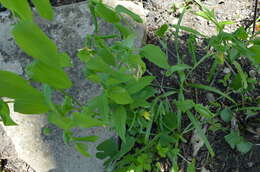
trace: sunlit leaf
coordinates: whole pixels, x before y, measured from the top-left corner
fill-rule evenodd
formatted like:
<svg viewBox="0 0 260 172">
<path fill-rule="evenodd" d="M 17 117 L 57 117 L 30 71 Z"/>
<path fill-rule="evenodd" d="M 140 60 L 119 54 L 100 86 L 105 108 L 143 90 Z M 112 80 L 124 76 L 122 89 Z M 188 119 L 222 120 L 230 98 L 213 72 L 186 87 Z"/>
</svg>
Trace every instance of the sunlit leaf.
<svg viewBox="0 0 260 172">
<path fill-rule="evenodd" d="M 51 5 L 49 0 L 32 0 L 32 1 L 41 17 L 45 18 L 49 20 L 52 20 L 54 15 L 54 13 Z"/>
<path fill-rule="evenodd" d="M 169 69 L 168 59 L 166 55 L 159 47 L 154 45 L 149 44 L 145 46 L 141 49 L 141 55 L 148 59 L 151 62 L 160 67 L 165 69 Z"/>
<path fill-rule="evenodd" d="M 0 97 L 6 97 L 10 98 L 15 99 L 14 110 L 14 111 L 26 114 L 38 114 L 47 112 L 49 110 L 44 100 L 43 94 L 34 88 L 24 79 L 18 75 L 14 73 L 0 70 Z"/>
<path fill-rule="evenodd" d="M 129 104 L 133 102 L 133 100 L 130 96 L 126 89 L 123 88 L 118 86 L 114 86 L 116 87 L 112 87 L 107 90 L 108 97 L 118 104 Z"/>
<path fill-rule="evenodd" d="M 9 107 L 8 107 L 7 103 L 5 103 L 0 97 L 0 116 L 2 120 L 4 125 L 6 126 L 10 126 L 17 125 L 11 118 L 10 113 Z"/>
<path fill-rule="evenodd" d="M 126 141 L 125 137 L 126 129 L 126 125 L 127 113 L 124 107 L 122 106 L 117 106 L 114 112 L 113 112 L 111 117 L 112 123 L 115 128 L 116 132 L 122 140 L 124 142 Z"/>
<path fill-rule="evenodd" d="M 115 9 L 116 11 L 116 12 L 120 13 L 124 13 L 128 15 L 135 21 L 139 23 L 142 23 L 143 22 L 140 16 L 134 13 L 123 6 L 121 5 L 117 5 Z"/>
</svg>

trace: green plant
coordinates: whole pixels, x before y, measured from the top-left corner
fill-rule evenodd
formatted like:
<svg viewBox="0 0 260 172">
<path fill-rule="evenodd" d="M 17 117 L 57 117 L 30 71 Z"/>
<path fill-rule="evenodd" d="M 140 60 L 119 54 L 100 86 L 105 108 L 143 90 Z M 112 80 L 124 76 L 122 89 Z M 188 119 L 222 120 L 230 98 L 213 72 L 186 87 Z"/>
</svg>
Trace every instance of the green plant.
<svg viewBox="0 0 260 172">
<path fill-rule="evenodd" d="M 227 104 L 216 112 L 220 114 L 222 120 L 230 123 L 232 118 L 236 119 L 239 113 L 247 110 L 247 105 L 255 105 L 253 114 L 260 110 L 255 103 L 257 98 L 256 96 L 249 98 L 249 95 L 254 95 L 253 92 L 257 90 L 259 79 L 250 76 L 246 73 L 249 71 L 244 71 L 240 61 L 241 61 L 241 57 L 246 57 L 248 61 L 250 61 L 252 67 L 257 71 L 259 71 L 259 66 L 260 52 L 257 34 L 251 35 L 242 27 L 238 28 L 234 33 L 228 33 L 224 31 L 225 25 L 234 23 L 229 21 L 218 21 L 215 16 L 214 11 L 206 8 L 198 1 L 196 1 L 202 9 L 195 14 L 213 23 L 216 27 L 217 35 L 210 37 L 204 35 L 193 29 L 182 26 L 174 26 L 177 30 L 178 28 L 189 33 L 194 36 L 189 38 L 188 43 L 189 51 L 192 57 L 193 65 L 192 69 L 189 71 L 188 76 L 192 75 L 193 71 L 201 64 L 211 57 L 213 61 L 207 80 L 211 86 L 215 84 L 217 75 L 219 74 L 219 69 L 225 67 L 229 69 L 229 72 L 223 78 L 218 80 L 217 82 L 222 83 L 225 88 L 225 93 L 210 86 L 197 84 L 189 84 L 191 87 L 208 91 L 218 94 L 230 101 L 232 104 Z M 196 52 L 194 49 L 194 44 L 189 42 L 194 41 L 194 37 L 199 37 L 208 40 L 208 47 L 205 48 L 206 55 L 197 61 L 196 57 Z M 245 153 L 249 151 L 252 145 L 251 143 L 245 141 L 243 137 L 239 135 L 236 136 L 240 138 L 239 146 L 236 147 L 239 151 Z M 236 140 L 233 133 L 233 129 L 231 129 L 231 133 L 225 137 L 226 141 L 230 144 L 232 148 L 236 148 L 232 143 L 232 141 Z M 232 92 L 241 98 L 236 100 L 229 96 Z M 239 132 L 238 125 L 235 132 Z M 231 110 L 234 113 L 231 115 Z M 241 118 L 247 118 L 245 116 Z"/>
<path fill-rule="evenodd" d="M 183 157 L 180 144 L 187 143 L 186 135 L 194 129 L 207 148 L 211 156 L 214 157 L 214 151 L 209 142 L 204 129 L 205 124 L 209 125 L 209 131 L 223 130 L 229 131 L 222 122 L 229 122 L 236 117 L 236 113 L 249 111 L 253 114 L 260 109 L 254 104 L 255 98 L 250 99 L 248 95 L 256 88 L 257 79 L 250 77 L 243 69 L 239 60 L 240 56 L 246 56 L 255 68 L 259 70 L 260 43 L 254 35 L 250 35 L 241 27 L 233 33 L 224 32 L 225 25 L 232 22 L 219 22 L 213 12 L 203 7 L 198 15 L 216 24 L 217 35 L 210 37 L 204 35 L 193 29 L 181 25 L 186 6 L 182 11 L 177 25 L 172 26 L 176 29 L 172 34 L 174 40 L 177 62 L 174 66 L 168 63 L 166 38 L 165 34 L 168 30 L 168 25 L 163 25 L 156 33 L 163 41 L 159 41 L 165 49 L 151 44 L 145 45 L 141 48 L 135 47 L 135 40 L 137 35 L 131 27 L 121 23 L 127 23 L 122 14 L 127 15 L 140 24 L 143 20 L 137 15 L 122 6 L 117 6 L 114 10 L 97 0 L 89 0 L 89 7 L 95 26 L 95 34 L 86 36 L 86 45 L 79 50 L 77 56 L 85 65 L 84 73 L 87 79 L 99 84 L 102 88 L 101 94 L 86 102 L 79 102 L 67 92 L 73 85 L 64 69 L 73 66 L 69 56 L 65 53 L 60 53 L 56 46 L 34 22 L 31 10 L 26 0 L 20 1 L 14 1 L 0 0 L 2 4 L 13 12 L 19 19 L 12 32 L 15 40 L 22 50 L 34 58 L 34 62 L 27 67 L 28 81 L 14 73 L 0 70 L 0 97 L 7 97 L 14 100 L 0 100 L 0 114 L 4 125 L 15 125 L 9 115 L 8 103 L 14 103 L 14 110 L 21 113 L 30 114 L 47 113 L 49 122 L 63 129 L 65 143 L 70 143 L 86 157 L 90 156 L 87 150 L 87 142 L 94 142 L 99 138 L 95 136 L 75 137 L 72 128 L 87 128 L 105 126 L 113 128 L 120 139 L 107 139 L 97 147 L 97 157 L 106 160 L 104 164 L 107 171 L 120 172 L 131 171 L 159 171 L 166 163 L 168 167 L 164 170 L 179 171 L 178 163 L 180 158 L 187 161 L 187 171 L 196 171 L 195 160 L 189 161 Z M 229 134 L 224 138 L 231 146 L 244 153 L 248 152 L 252 145 L 242 137 L 238 130 L 231 129 Z M 213 61 L 207 80 L 208 85 L 192 82 L 191 77 L 198 67 L 211 57 Z M 147 70 L 144 59 L 155 65 L 163 71 L 163 78 L 177 76 L 178 87 L 174 88 L 164 86 L 163 82 Z M 218 99 L 206 104 L 187 96 L 187 90 L 201 90 L 214 93 Z M 189 33 L 188 50 L 192 60 L 192 64 L 184 64 L 184 58 L 180 52 L 180 45 L 179 36 L 181 30 Z M 43 18 L 51 19 L 53 15 L 50 4 L 45 1 L 32 1 Z M 118 30 L 118 34 L 108 35 L 99 35 L 99 18 L 110 23 Z M 196 41 L 198 37 L 208 40 L 206 55 L 199 59 L 196 53 Z M 232 71 L 217 82 L 222 83 L 225 88 L 221 90 L 214 87 L 219 68 L 225 66 Z M 63 94 L 63 103 L 57 104 L 53 99 L 54 91 Z M 31 86 L 30 81 L 36 81 L 42 85 L 37 89 Z M 240 99 L 234 98 L 233 94 L 242 94 Z M 51 132 L 46 128 L 45 134 Z"/>
</svg>

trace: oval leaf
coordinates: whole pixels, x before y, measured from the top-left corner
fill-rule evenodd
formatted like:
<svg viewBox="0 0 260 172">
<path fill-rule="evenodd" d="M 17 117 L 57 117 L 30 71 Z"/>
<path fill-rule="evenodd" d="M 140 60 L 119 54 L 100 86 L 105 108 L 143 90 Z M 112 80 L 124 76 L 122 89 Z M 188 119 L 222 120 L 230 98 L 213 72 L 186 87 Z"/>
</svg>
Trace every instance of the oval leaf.
<svg viewBox="0 0 260 172">
<path fill-rule="evenodd" d="M 33 79 L 39 82 L 47 84 L 57 89 L 67 89 L 71 87 L 72 85 L 72 83 L 67 75 L 62 69 L 51 66 L 39 61 L 37 61 L 28 66 L 27 71 L 28 75 Z"/>
<path fill-rule="evenodd" d="M 111 9 L 104 5 L 104 4 L 99 3 L 95 6 L 95 10 L 96 14 L 107 22 L 112 23 L 118 23 L 120 20 L 120 18 L 116 12 L 115 12 Z"/>
<path fill-rule="evenodd" d="M 149 61 L 162 68 L 167 69 L 170 67 L 168 63 L 168 60 L 166 55 L 159 47 L 154 45 L 149 44 L 147 45 L 141 49 L 141 55 L 148 59 Z"/>
<path fill-rule="evenodd" d="M 48 111 L 48 108 L 46 104 L 45 105 L 44 97 L 41 92 L 40 92 L 34 88 L 24 79 L 18 75 L 14 73 L 0 70 L 0 97 L 6 97 L 10 98 L 15 99 L 14 110 L 14 111 L 26 114 L 37 114 L 44 113 Z"/>
<path fill-rule="evenodd" d="M 130 96 L 126 89 L 123 88 L 118 86 L 114 86 L 116 87 L 109 88 L 107 91 L 108 95 L 108 97 L 114 101 L 118 104 L 129 104 L 133 102 L 133 100 Z"/>
</svg>

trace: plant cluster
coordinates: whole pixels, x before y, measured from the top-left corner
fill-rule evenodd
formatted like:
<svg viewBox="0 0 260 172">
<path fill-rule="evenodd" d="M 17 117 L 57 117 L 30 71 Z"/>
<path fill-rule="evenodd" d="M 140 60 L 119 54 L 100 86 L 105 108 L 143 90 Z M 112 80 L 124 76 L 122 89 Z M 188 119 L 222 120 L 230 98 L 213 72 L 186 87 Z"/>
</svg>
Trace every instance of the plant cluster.
<svg viewBox="0 0 260 172">
<path fill-rule="evenodd" d="M 86 45 L 79 50 L 77 55 L 85 65 L 85 78 L 102 86 L 102 92 L 97 96 L 83 103 L 77 101 L 67 92 L 73 85 L 64 68 L 73 67 L 70 57 L 65 53 L 60 53 L 53 41 L 49 39 L 33 20 L 33 15 L 27 0 L 0 0 L 3 5 L 10 10 L 19 19 L 12 31 L 13 37 L 20 48 L 35 60 L 26 69 L 29 81 L 14 73 L 0 70 L 0 97 L 7 97 L 13 99 L 8 101 L 0 99 L 0 114 L 4 125 L 17 125 L 10 117 L 8 103 L 14 103 L 14 111 L 26 114 L 38 114 L 47 113 L 49 122 L 62 129 L 65 143 L 72 145 L 86 157 L 90 156 L 87 150 L 87 143 L 96 141 L 99 137 L 95 136 L 76 137 L 73 128 L 86 128 L 106 126 L 112 128 L 118 136 L 118 140 L 111 138 L 101 143 L 97 148 L 98 152 L 96 156 L 101 159 L 105 159 L 104 165 L 107 171 L 120 172 L 164 171 L 179 171 L 178 163 L 180 158 L 188 162 L 187 172 L 195 171 L 195 160 L 189 161 L 182 156 L 181 144 L 188 143 L 186 136 L 195 130 L 197 134 L 207 148 L 210 155 L 214 157 L 214 151 L 207 138 L 205 123 L 210 131 L 222 130 L 229 133 L 224 137 L 229 145 L 243 153 L 248 152 L 253 145 L 240 134 L 240 124 L 226 128 L 223 122 L 238 121 L 238 115 L 242 113 L 245 119 L 254 117 L 259 111 L 259 97 L 253 96 L 253 92 L 259 90 L 259 81 L 257 77 L 249 76 L 241 65 L 241 58 L 249 60 L 252 66 L 259 72 L 260 54 L 260 41 L 256 34 L 250 35 L 242 26 L 231 34 L 224 31 L 225 25 L 233 23 L 229 21 L 218 21 L 213 12 L 201 6 L 201 11 L 196 14 L 215 24 L 218 35 L 210 37 L 204 35 L 195 30 L 181 25 L 182 18 L 185 12 L 184 8 L 172 35 L 176 52 L 177 64 L 171 66 L 168 62 L 166 38 L 165 34 L 168 30 L 168 25 L 164 25 L 156 32 L 164 49 L 151 44 L 147 44 L 140 48 L 134 46 L 137 35 L 132 27 L 126 24 L 125 15 L 129 16 L 135 22 L 142 23 L 142 18 L 120 5 L 113 9 L 96 0 L 89 0 L 89 7 L 95 26 L 94 34 L 86 36 Z M 178 88 L 170 87 L 166 88 L 147 69 L 144 59 L 164 70 L 164 77 L 170 77 L 177 75 Z M 192 82 L 190 78 L 195 70 L 209 58 L 213 61 L 207 79 L 208 85 Z M 214 93 L 218 98 L 208 104 L 204 104 L 196 100 L 187 97 L 187 90 L 198 89 Z M 192 64 L 184 64 L 184 58 L 179 51 L 180 47 L 180 30 L 191 34 L 187 42 Z M 53 18 L 53 11 L 48 1 L 42 1 L 32 0 L 40 16 L 50 20 Z M 108 35 L 99 34 L 99 18 L 110 23 L 118 30 L 118 34 Z M 207 40 L 206 55 L 201 58 L 196 55 L 196 41 L 198 37 Z M 231 70 L 220 79 L 216 79 L 221 66 L 226 66 Z M 58 104 L 53 101 L 54 91 L 63 94 L 63 102 Z M 41 88 L 37 89 L 30 85 L 30 81 L 41 83 Z M 222 84 L 222 90 L 213 87 L 214 83 Z M 52 132 L 46 129 L 45 134 Z M 184 124 L 184 120 L 189 122 Z"/>
</svg>

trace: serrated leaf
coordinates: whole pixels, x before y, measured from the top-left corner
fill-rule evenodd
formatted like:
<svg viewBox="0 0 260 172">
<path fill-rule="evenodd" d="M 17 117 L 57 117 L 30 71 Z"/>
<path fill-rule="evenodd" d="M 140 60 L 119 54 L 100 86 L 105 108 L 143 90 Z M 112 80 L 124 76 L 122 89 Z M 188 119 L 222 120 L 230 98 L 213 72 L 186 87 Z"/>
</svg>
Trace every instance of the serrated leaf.
<svg viewBox="0 0 260 172">
<path fill-rule="evenodd" d="M 54 13 L 51 5 L 49 0 L 32 0 L 33 4 L 35 5 L 36 9 L 40 15 L 40 16 L 49 20 L 52 20 L 54 15 Z"/>
<path fill-rule="evenodd" d="M 75 146 L 76 150 L 86 157 L 90 157 L 90 155 L 87 150 L 88 148 L 89 147 L 85 144 L 81 143 L 76 143 Z"/>
<path fill-rule="evenodd" d="M 168 29 L 169 25 L 168 27 L 168 24 L 164 24 L 156 31 L 156 35 L 160 37 L 163 37 Z"/>
<path fill-rule="evenodd" d="M 68 55 L 64 53 L 59 53 L 57 48 L 54 42 L 48 38 L 44 32 L 34 23 L 30 21 L 22 21 L 15 25 L 14 29 L 12 31 L 13 36 L 16 42 L 22 50 L 32 57 L 41 61 L 49 65 L 51 65 L 58 68 L 59 67 L 65 67 L 70 65 L 70 59 Z"/>
<path fill-rule="evenodd" d="M 226 122 L 230 122 L 233 116 L 233 115 L 232 111 L 228 108 L 223 109 L 220 113 L 220 116 L 222 120 Z"/>
<path fill-rule="evenodd" d="M 43 94 L 36 89 L 31 86 L 27 81 L 18 75 L 14 73 L 6 71 L 1 71 L 0 69 L 0 97 L 6 97 L 10 98 L 15 99 L 14 110 L 14 111 L 26 114 L 39 114 L 47 112 L 49 109 L 45 103 Z"/>
<path fill-rule="evenodd" d="M 112 114 L 111 119 L 112 120 L 112 124 L 114 127 L 116 131 L 116 132 L 122 140 L 124 142 L 126 141 L 125 137 L 126 129 L 126 125 L 127 113 L 124 107 L 122 106 L 117 106 L 115 110 Z"/>
<path fill-rule="evenodd" d="M 36 81 L 49 85 L 56 89 L 67 89 L 71 87 L 72 86 L 72 82 L 70 80 L 68 76 L 61 68 L 57 68 L 51 65 L 49 65 L 40 61 L 35 61 L 35 62 L 28 66 L 27 69 L 27 73 L 30 77 Z"/>
<path fill-rule="evenodd" d="M 137 80 L 135 80 L 135 79 L 128 82 L 126 86 L 127 91 L 131 94 L 137 93 L 138 92 L 147 86 L 149 86 L 151 83 L 155 78 L 154 76 L 145 76 Z"/>
<path fill-rule="evenodd" d="M 169 69 L 168 59 L 166 55 L 159 47 L 154 45 L 149 44 L 147 45 L 141 49 L 141 55 L 146 58 L 151 62 L 160 67 L 165 69 Z"/>
<path fill-rule="evenodd" d="M 101 3 L 98 3 L 95 7 L 95 12 L 97 15 L 98 16 L 105 20 L 106 22 L 113 23 L 118 23 L 120 20 L 120 18 L 117 13 L 105 5 Z"/>
<path fill-rule="evenodd" d="M 7 103 L 5 103 L 0 97 L 0 116 L 2 120 L 4 125 L 6 126 L 10 126 L 17 125 L 11 118 L 10 113 L 9 107 L 8 107 Z"/>
<path fill-rule="evenodd" d="M 130 96 L 126 89 L 123 88 L 118 86 L 114 86 L 116 87 L 112 87 L 107 90 L 108 97 L 118 104 L 129 104 L 133 102 L 133 100 Z"/>
<path fill-rule="evenodd" d="M 117 13 L 124 13 L 128 15 L 135 21 L 139 23 L 143 23 L 143 22 L 140 16 L 134 13 L 123 6 L 121 5 L 117 5 L 115 9 Z"/>
</svg>

